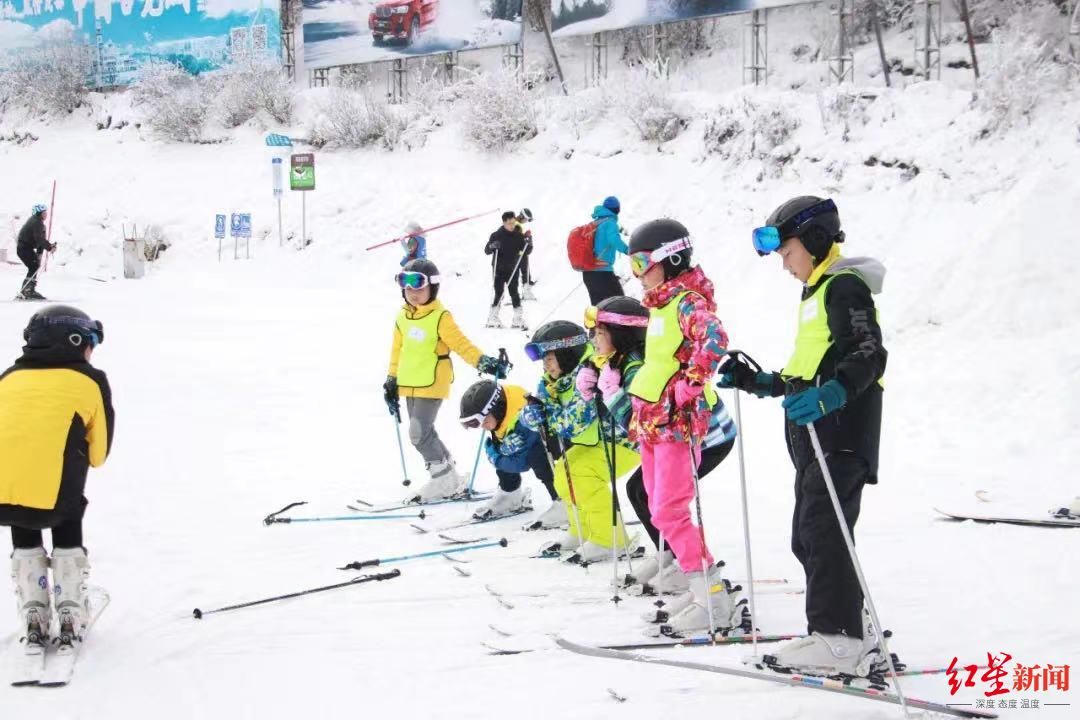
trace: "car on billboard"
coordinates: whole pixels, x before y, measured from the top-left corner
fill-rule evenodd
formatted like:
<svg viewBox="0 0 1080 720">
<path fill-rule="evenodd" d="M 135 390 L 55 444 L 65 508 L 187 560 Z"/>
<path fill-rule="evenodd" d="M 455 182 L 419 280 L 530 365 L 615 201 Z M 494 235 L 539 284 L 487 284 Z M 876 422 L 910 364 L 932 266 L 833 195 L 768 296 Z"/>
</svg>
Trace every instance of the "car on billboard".
<svg viewBox="0 0 1080 720">
<path fill-rule="evenodd" d="M 398 41 L 407 46 L 412 45 L 421 33 L 429 29 L 436 19 L 439 4 L 438 0 L 389 0 L 377 3 L 370 15 L 368 24 L 376 46 L 392 41 Z"/>
</svg>

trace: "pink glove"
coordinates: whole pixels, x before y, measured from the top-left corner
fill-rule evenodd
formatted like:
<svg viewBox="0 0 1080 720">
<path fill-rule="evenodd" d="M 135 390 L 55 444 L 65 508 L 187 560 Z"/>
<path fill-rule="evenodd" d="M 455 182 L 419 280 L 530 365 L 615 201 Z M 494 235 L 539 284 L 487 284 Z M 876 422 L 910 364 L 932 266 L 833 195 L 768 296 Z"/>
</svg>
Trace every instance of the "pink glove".
<svg viewBox="0 0 1080 720">
<path fill-rule="evenodd" d="M 692 384 L 685 379 L 681 379 L 676 382 L 674 390 L 676 409 L 683 409 L 694 403 L 704 390 L 704 386 L 699 384 Z"/>
<path fill-rule="evenodd" d="M 590 401 L 595 397 L 598 378 L 598 374 L 595 368 L 588 366 L 583 366 L 578 371 L 576 376 L 575 385 L 578 392 L 586 401 Z"/>
<path fill-rule="evenodd" d="M 597 386 L 601 392 L 605 403 L 609 401 L 611 397 L 615 395 L 621 387 L 622 382 L 621 373 L 609 362 L 604 367 L 600 374 Z"/>
</svg>

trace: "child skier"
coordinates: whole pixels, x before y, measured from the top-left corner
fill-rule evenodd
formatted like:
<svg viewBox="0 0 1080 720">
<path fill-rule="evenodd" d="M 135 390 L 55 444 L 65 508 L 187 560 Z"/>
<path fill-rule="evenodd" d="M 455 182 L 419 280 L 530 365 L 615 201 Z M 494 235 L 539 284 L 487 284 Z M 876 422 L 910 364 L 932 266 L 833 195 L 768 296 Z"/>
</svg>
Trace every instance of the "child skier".
<svg viewBox="0 0 1080 720">
<path fill-rule="evenodd" d="M 626 439 L 631 419 L 631 398 L 626 392 L 644 361 L 649 310 L 631 297 L 614 297 L 586 310 L 585 325 L 591 332 L 592 342 L 596 352 L 592 362 L 602 367 L 598 374 L 580 370 L 576 380 L 578 392 L 587 400 L 600 394 L 603 402 L 601 430 L 610 445 L 613 436 L 619 441 Z M 631 593 L 651 593 L 661 588 L 666 593 L 681 596 L 667 604 L 664 610 L 650 612 L 648 620 L 665 623 L 693 601 L 687 577 L 676 562 L 670 548 L 665 549 L 661 560 L 659 532 L 652 520 L 641 467 L 628 478 L 626 492 L 635 512 L 657 549 L 657 553 L 634 568 L 633 574 L 624 576 L 623 587 L 631 588 Z M 698 468 L 699 478 L 703 478 L 723 461 L 733 447 L 736 428 L 720 398 L 712 408 L 707 434 L 701 444 L 701 460 Z M 665 574 L 657 578 L 661 568 Z"/>
<path fill-rule="evenodd" d="M 553 469 L 548 449 L 541 434 L 519 422 L 520 412 L 528 402 L 526 390 L 520 386 L 488 380 L 480 380 L 472 385 L 461 398 L 461 424 L 470 429 L 481 428 L 489 433 L 483 444 L 489 460 L 495 466 L 499 485 L 494 497 L 474 513 L 475 519 L 491 519 L 531 509 L 531 501 L 527 491 L 521 489 L 521 473 L 530 469 L 546 488 L 553 504 L 538 520 L 541 528 L 566 527 L 566 510 L 555 490 Z"/>
<path fill-rule="evenodd" d="M 524 224 L 533 222 L 533 214 L 529 208 L 523 208 L 516 216 L 516 226 L 526 239 L 526 250 L 521 262 L 521 298 L 526 301 L 537 301 L 531 287 L 537 283 L 530 270 L 530 258 L 534 248 L 532 230 L 526 228 Z"/>
<path fill-rule="evenodd" d="M 764 257 L 775 251 L 783 259 L 783 268 L 803 283 L 798 328 L 793 353 L 781 373 L 761 372 L 751 364 L 733 360 L 724 364 L 721 384 L 763 397 L 785 396 L 787 446 L 796 472 L 791 548 L 806 572 L 806 612 L 809 636 L 789 642 L 767 659 L 775 666 L 803 673 L 865 675 L 885 664 L 864 617 L 862 591 L 805 425 L 814 425 L 849 529 L 853 537 L 864 485 L 876 484 L 883 394 L 881 382 L 887 359 L 873 296 L 881 291 L 886 269 L 874 258 L 841 258 L 839 245 L 845 238 L 834 201 L 804 195 L 791 199 L 775 210 L 753 236 L 755 250 Z"/>
<path fill-rule="evenodd" d="M 102 324 L 72 306 L 52 305 L 33 315 L 23 333 L 26 345 L 16 363 L 0 377 L 0 513 L 0 525 L 10 526 L 13 546 L 12 569 L 21 632 L 29 654 L 41 654 L 50 635 L 52 614 L 55 610 L 61 646 L 79 641 L 91 614 L 85 584 L 90 568 L 83 543 L 82 520 L 87 503 L 84 491 L 89 466 L 100 467 L 108 456 L 113 438 L 114 418 L 110 387 L 105 373 L 90 365 L 91 353 L 105 339 Z M 47 557 L 41 530 L 51 528 L 52 558 Z M 51 564 L 53 578 L 50 585 L 47 574 Z"/>
<path fill-rule="evenodd" d="M 669 547 L 689 581 L 693 602 L 670 620 L 669 627 L 676 634 L 729 629 L 740 623 L 741 608 L 734 602 L 704 541 L 704 531 L 693 524 L 688 506 L 695 497 L 695 479 L 702 449 L 699 439 L 706 436 L 717 397 L 710 382 L 726 350 L 727 337 L 715 313 L 712 284 L 699 267 L 692 267 L 692 246 L 688 230 L 675 220 L 661 219 L 646 223 L 633 232 L 629 247 L 631 268 L 644 290 L 643 304 L 650 309 L 644 361 L 629 386 L 633 410 L 628 436 L 639 445 L 642 461 L 642 477 L 652 521 L 658 529 L 662 543 Z"/>
<path fill-rule="evenodd" d="M 409 415 L 409 439 L 424 459 L 430 479 L 409 501 L 422 503 L 456 496 L 466 488 L 467 480 L 458 473 L 450 453 L 439 437 L 434 425 L 441 404 L 449 395 L 454 376 L 449 352 L 453 351 L 482 373 L 498 375 L 501 363 L 495 358 L 485 355 L 468 340 L 437 296 L 441 281 L 438 269 L 431 260 L 411 260 L 395 278 L 406 302 L 395 322 L 388 375 L 383 387 L 385 400 L 391 414 L 400 420 L 400 396 L 404 394 Z"/>
<path fill-rule="evenodd" d="M 575 550 L 569 561 L 589 563 L 610 558 L 613 538 L 611 515 L 612 503 L 609 458 L 602 444 L 595 402 L 586 402 L 576 391 L 575 374 L 583 361 L 591 357 L 593 350 L 583 327 L 568 321 L 552 321 L 538 329 L 524 350 L 532 361 L 542 360 L 544 373 L 538 387 L 539 405 L 527 405 L 522 414 L 522 422 L 532 429 L 543 428 L 559 445 L 562 456 L 555 469 L 555 488 L 568 507 L 569 530 L 562 538 L 544 547 L 546 551 Z M 633 450 L 621 445 L 615 449 L 614 462 L 616 475 L 622 477 L 638 465 L 638 456 Z M 614 539 L 617 546 L 625 549 L 629 543 L 623 528 L 618 526 Z"/>
<path fill-rule="evenodd" d="M 414 221 L 408 224 L 406 228 L 406 235 L 401 241 L 404 255 L 399 264 L 403 267 L 412 260 L 427 258 L 426 247 L 426 238 L 421 234 L 423 230 L 419 224 Z"/>
</svg>

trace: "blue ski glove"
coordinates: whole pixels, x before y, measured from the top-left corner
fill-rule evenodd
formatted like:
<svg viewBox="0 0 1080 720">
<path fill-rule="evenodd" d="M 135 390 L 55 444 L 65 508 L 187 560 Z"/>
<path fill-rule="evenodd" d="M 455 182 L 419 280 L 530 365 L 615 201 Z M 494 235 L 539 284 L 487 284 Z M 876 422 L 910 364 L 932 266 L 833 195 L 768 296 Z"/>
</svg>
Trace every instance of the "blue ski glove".
<svg viewBox="0 0 1080 720">
<path fill-rule="evenodd" d="M 485 439 L 484 446 L 485 453 L 492 464 L 496 464 L 498 462 L 500 455 L 499 450 L 493 441 L 490 436 Z"/>
<path fill-rule="evenodd" d="M 520 413 L 519 420 L 525 427 L 535 432 L 539 431 L 544 422 L 544 412 L 542 406 L 537 403 L 527 403 Z"/>
<path fill-rule="evenodd" d="M 399 392 L 396 377 L 389 375 L 383 385 L 384 393 L 384 400 L 391 415 L 400 421 L 400 409 Z"/>
<path fill-rule="evenodd" d="M 782 384 L 777 382 L 775 373 L 762 371 L 759 365 L 745 354 L 739 351 L 732 351 L 727 358 L 718 368 L 720 375 L 717 386 L 725 389 L 735 388 L 762 398 L 773 397 L 782 393 Z"/>
<path fill-rule="evenodd" d="M 511 431 L 505 435 L 500 444 L 498 449 L 500 454 L 504 456 L 511 456 L 516 455 L 524 451 L 526 445 L 525 440 L 519 433 Z"/>
<path fill-rule="evenodd" d="M 477 366 L 478 373 L 490 375 L 497 378 L 504 378 L 506 374 L 501 363 L 497 358 L 485 355 L 482 355 L 479 360 Z"/>
<path fill-rule="evenodd" d="M 831 380 L 819 387 L 813 387 L 785 398 L 782 404 L 786 410 L 787 418 L 798 425 L 808 425 L 843 407 L 847 398 L 845 388 L 836 380 Z"/>
</svg>

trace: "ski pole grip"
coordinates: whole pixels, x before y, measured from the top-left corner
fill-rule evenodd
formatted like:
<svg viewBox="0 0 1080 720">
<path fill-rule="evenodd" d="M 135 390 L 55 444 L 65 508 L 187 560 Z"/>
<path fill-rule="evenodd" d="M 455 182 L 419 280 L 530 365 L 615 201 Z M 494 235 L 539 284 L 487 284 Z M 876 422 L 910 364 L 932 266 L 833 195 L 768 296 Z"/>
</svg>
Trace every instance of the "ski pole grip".
<svg viewBox="0 0 1080 720">
<path fill-rule="evenodd" d="M 340 570 L 361 570 L 367 567 L 375 567 L 379 565 L 381 561 L 378 559 L 372 559 L 374 560 L 352 562 L 343 567 L 337 568 Z"/>
</svg>

